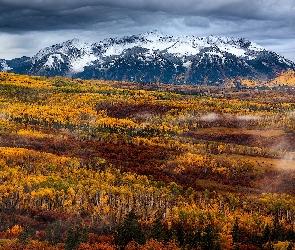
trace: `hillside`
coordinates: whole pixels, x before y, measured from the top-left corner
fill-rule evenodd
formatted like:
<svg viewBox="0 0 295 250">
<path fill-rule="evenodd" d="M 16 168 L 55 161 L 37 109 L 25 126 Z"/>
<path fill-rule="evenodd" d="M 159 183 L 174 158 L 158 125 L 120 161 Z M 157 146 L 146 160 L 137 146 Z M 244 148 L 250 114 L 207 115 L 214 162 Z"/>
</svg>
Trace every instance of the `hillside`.
<svg viewBox="0 0 295 250">
<path fill-rule="evenodd" d="M 0 70 L 22 74 L 50 76 L 65 76 L 76 78 L 132 81 L 146 83 L 193 84 L 215 86 L 224 86 L 229 81 L 234 81 L 237 86 L 237 79 L 249 79 L 257 81 L 273 79 L 284 70 L 295 70 L 295 64 L 289 60 L 272 51 L 269 51 L 253 42 L 243 38 L 238 38 L 215 36 L 204 37 L 190 36 L 170 36 L 154 31 L 142 34 L 118 38 L 110 38 L 91 44 L 75 39 L 69 40 L 63 43 L 44 48 L 31 58 L 25 57 L 8 60 L 0 59 Z"/>
<path fill-rule="evenodd" d="M 58 77 L 49 78 L 37 76 L 20 75 L 1 72 L 0 80 L 0 249 L 115 249 L 115 244 L 122 249 L 268 249 L 292 249 L 295 238 L 294 222 L 295 210 L 295 125 L 294 120 L 295 104 L 293 88 L 272 90 L 224 88 L 220 89 L 181 85 L 149 85 L 149 89 L 142 89 L 145 85 L 123 82 L 95 80 L 87 81 Z"/>
</svg>

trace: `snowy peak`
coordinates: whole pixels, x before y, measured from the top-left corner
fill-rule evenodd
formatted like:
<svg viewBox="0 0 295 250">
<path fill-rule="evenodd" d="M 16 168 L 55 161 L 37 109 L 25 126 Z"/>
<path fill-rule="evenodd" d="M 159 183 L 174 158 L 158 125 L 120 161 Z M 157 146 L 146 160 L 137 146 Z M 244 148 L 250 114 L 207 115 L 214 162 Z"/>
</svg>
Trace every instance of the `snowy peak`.
<svg viewBox="0 0 295 250">
<path fill-rule="evenodd" d="M 33 58 L 35 60 L 39 60 L 43 57 L 49 54 L 61 54 L 73 57 L 78 57 L 84 54 L 91 53 L 91 46 L 88 44 L 79 40 L 80 39 L 72 39 L 60 44 L 53 45 L 49 47 L 47 47 L 39 51 Z"/>
<path fill-rule="evenodd" d="M 245 39 L 238 39 L 226 37 L 211 36 L 207 37 L 185 36 L 168 36 L 156 31 L 151 32 L 147 32 L 136 36 L 128 36 L 120 38 L 110 38 L 91 45 L 76 38 L 63 43 L 54 45 L 41 50 L 34 56 L 34 60 L 39 60 L 43 57 L 49 54 L 61 54 L 69 56 L 72 58 L 82 57 L 86 55 L 95 59 L 99 60 L 103 57 L 118 55 L 129 49 L 136 47 L 147 49 L 150 53 L 159 52 L 163 52 L 173 54 L 180 56 L 190 56 L 195 55 L 205 48 L 217 47 L 222 52 L 230 53 L 239 57 L 247 56 L 248 51 L 256 52 L 266 50 L 260 46 Z"/>
<path fill-rule="evenodd" d="M 222 85 L 226 79 L 248 78 L 255 79 L 271 79 L 284 70 L 295 69 L 295 64 L 274 52 L 268 51 L 262 47 L 246 39 L 218 36 L 199 37 L 191 35 L 175 36 L 169 36 L 157 31 L 150 31 L 142 34 L 122 37 L 105 39 L 97 43 L 89 44 L 76 38 L 60 44 L 56 44 L 41 50 L 32 58 L 26 58 L 0 61 L 0 67 L 6 71 L 26 73 L 33 75 L 44 75 L 48 76 L 63 75 L 88 79 L 94 78 L 98 79 L 121 80 L 147 82 L 182 83 Z"/>
<path fill-rule="evenodd" d="M 59 69 L 61 64 L 65 64 L 69 67 L 67 68 L 68 72 L 67 74 L 71 74 L 83 71 L 84 67 L 91 64 L 91 62 L 97 59 L 91 45 L 76 38 L 75 39 L 69 40 L 63 43 L 50 46 L 41 50 L 32 58 L 33 64 L 38 64 L 43 63 L 43 70 L 47 69 L 47 71 Z"/>
<path fill-rule="evenodd" d="M 230 53 L 238 57 L 247 57 L 250 51 L 251 53 L 266 50 L 260 46 L 245 39 L 238 39 L 226 37 L 212 36 L 207 37 L 185 36 L 168 36 L 156 31 L 152 32 L 148 32 L 137 36 L 131 36 L 127 37 L 106 39 L 99 43 L 93 45 L 104 49 L 104 56 L 119 55 L 125 50 L 135 47 L 140 47 L 148 50 L 151 52 L 159 51 L 174 54 L 180 56 L 191 56 L 199 53 L 202 49 L 212 47 L 218 47 L 223 52 Z"/>
</svg>

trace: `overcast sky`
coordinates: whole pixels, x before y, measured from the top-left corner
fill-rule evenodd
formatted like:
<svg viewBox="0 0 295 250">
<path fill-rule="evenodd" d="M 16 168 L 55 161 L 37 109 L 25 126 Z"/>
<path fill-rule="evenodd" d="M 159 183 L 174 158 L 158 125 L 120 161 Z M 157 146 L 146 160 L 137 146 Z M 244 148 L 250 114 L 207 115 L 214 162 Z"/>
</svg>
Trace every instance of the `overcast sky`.
<svg viewBox="0 0 295 250">
<path fill-rule="evenodd" d="M 97 42 L 105 38 L 137 34 L 153 30 L 158 30 L 169 35 L 194 35 L 199 36 L 218 35 L 234 37 L 243 37 L 255 42 L 268 49 L 276 52 L 295 62 L 295 0 L 0 0 L 0 58 L 7 59 L 24 56 L 31 56 L 35 54 L 42 48 L 74 38 L 78 38 L 90 43 Z"/>
</svg>

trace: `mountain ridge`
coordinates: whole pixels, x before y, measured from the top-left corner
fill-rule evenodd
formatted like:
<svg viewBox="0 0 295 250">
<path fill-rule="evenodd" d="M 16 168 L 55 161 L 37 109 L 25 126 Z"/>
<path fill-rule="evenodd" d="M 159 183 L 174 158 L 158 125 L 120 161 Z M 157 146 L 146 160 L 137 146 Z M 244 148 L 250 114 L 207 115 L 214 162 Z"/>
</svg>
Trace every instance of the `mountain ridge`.
<svg viewBox="0 0 295 250">
<path fill-rule="evenodd" d="M 96 43 L 89 44 L 76 38 L 44 48 L 31 58 L 25 57 L 8 60 L 0 59 L 0 70 L 4 71 L 34 75 L 54 76 L 58 75 L 76 78 L 136 81 L 146 83 L 153 82 L 212 85 L 222 85 L 228 79 L 248 78 L 258 80 L 266 80 L 275 78 L 280 72 L 290 69 L 295 70 L 295 63 L 244 38 L 236 38 L 221 36 L 198 37 L 193 35 L 170 36 L 154 31 L 142 34 L 115 38 L 108 38 Z"/>
</svg>

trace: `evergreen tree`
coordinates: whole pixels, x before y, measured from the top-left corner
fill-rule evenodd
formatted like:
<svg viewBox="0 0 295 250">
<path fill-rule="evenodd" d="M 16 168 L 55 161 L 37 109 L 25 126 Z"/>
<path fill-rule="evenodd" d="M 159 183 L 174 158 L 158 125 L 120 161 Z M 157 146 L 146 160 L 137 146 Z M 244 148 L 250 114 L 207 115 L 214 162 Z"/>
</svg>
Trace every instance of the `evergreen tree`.
<svg viewBox="0 0 295 250">
<path fill-rule="evenodd" d="M 231 232 L 233 241 L 233 243 L 236 243 L 240 242 L 240 230 L 239 225 L 237 217 L 236 219 Z"/>
<path fill-rule="evenodd" d="M 145 244 L 145 236 L 142 229 L 141 229 L 137 216 L 134 211 L 131 211 L 127 216 L 123 222 L 124 223 L 120 224 L 116 227 L 115 238 L 115 244 L 119 246 L 122 249 L 130 242 L 134 240 L 135 241 L 140 244 Z"/>
<path fill-rule="evenodd" d="M 183 247 L 185 235 L 182 225 L 179 222 L 176 226 L 175 230 L 175 234 L 178 241 L 181 247 L 182 245 Z"/>
<path fill-rule="evenodd" d="M 34 232 L 31 228 L 27 227 L 25 227 L 21 232 L 18 237 L 18 241 L 23 244 L 26 245 L 24 244 L 28 244 L 32 237 L 35 233 Z"/>
<path fill-rule="evenodd" d="M 88 231 L 86 228 L 79 225 L 80 226 L 76 226 L 70 227 L 67 233 L 67 236 L 65 240 L 65 250 L 73 250 L 77 249 L 80 243 L 88 241 L 87 240 Z"/>
<path fill-rule="evenodd" d="M 264 229 L 263 236 L 263 240 L 262 238 L 263 242 L 264 243 L 269 242 L 271 239 L 271 232 L 268 224 L 267 224 Z"/>
<path fill-rule="evenodd" d="M 220 246 L 217 241 L 217 235 L 213 227 L 209 225 L 207 225 L 202 234 L 202 242 L 201 244 L 202 250 L 219 250 L 220 248 Z"/>
<path fill-rule="evenodd" d="M 161 241 L 165 240 L 166 236 L 165 238 L 165 231 L 164 227 L 159 219 L 158 219 L 153 223 L 150 234 L 150 238 L 155 239 L 159 241 Z"/>
<path fill-rule="evenodd" d="M 294 242 L 295 240 L 295 233 L 292 227 L 288 229 L 286 233 L 286 240 Z"/>
<path fill-rule="evenodd" d="M 201 237 L 201 232 L 199 231 L 188 230 L 187 232 L 186 230 L 184 241 L 184 246 L 188 248 L 189 249 L 196 249 L 200 244 L 202 236 Z"/>
<path fill-rule="evenodd" d="M 276 215 L 273 222 L 273 223 L 272 240 L 275 241 L 284 241 L 284 229 L 278 218 L 278 216 Z"/>
<path fill-rule="evenodd" d="M 60 242 L 61 242 L 62 238 L 62 231 L 61 226 L 59 221 L 47 226 L 46 233 L 46 238 L 51 244 L 55 245 Z"/>
</svg>

